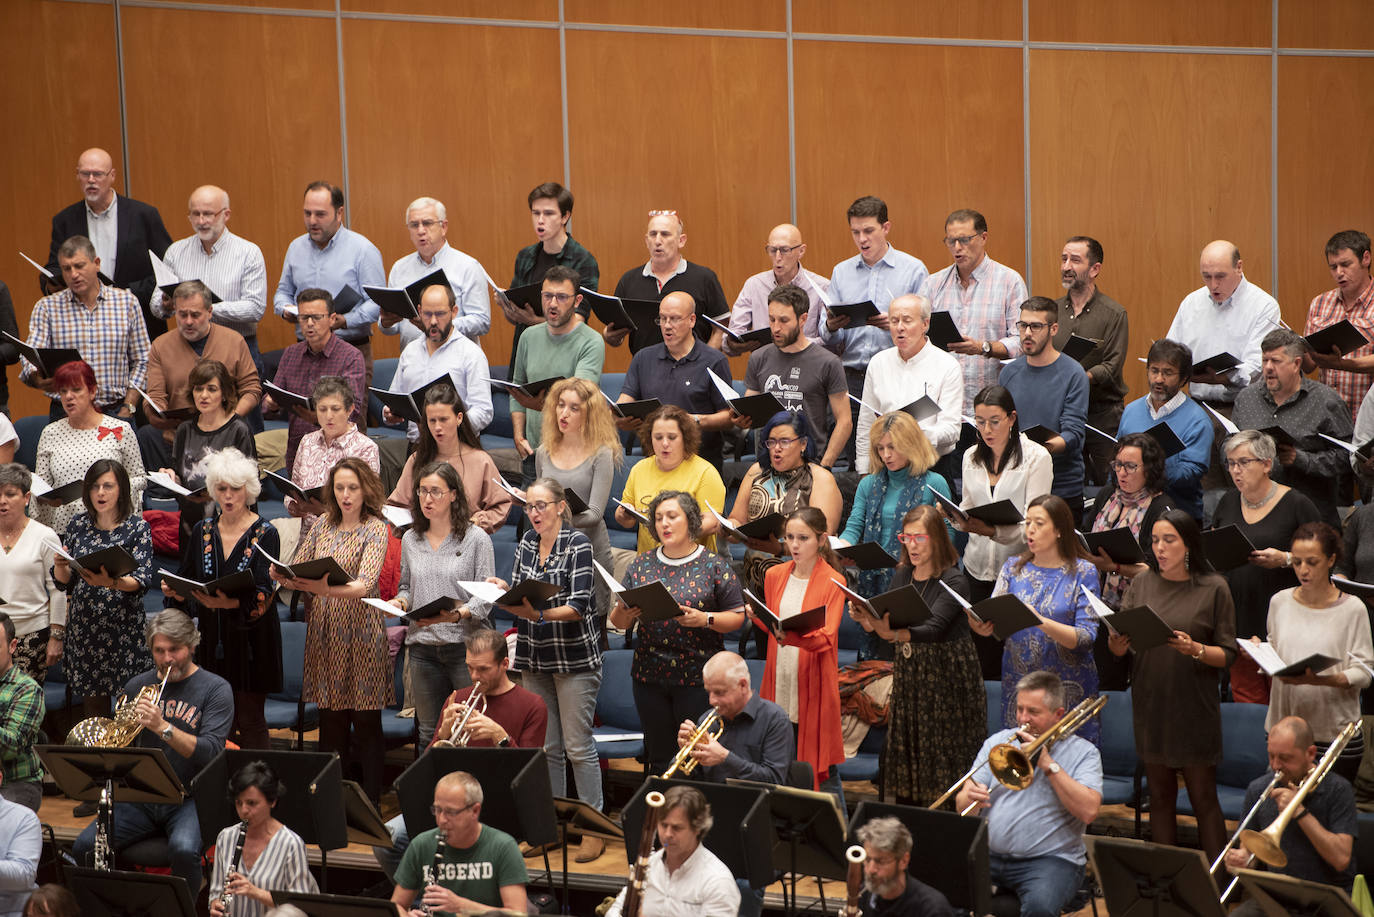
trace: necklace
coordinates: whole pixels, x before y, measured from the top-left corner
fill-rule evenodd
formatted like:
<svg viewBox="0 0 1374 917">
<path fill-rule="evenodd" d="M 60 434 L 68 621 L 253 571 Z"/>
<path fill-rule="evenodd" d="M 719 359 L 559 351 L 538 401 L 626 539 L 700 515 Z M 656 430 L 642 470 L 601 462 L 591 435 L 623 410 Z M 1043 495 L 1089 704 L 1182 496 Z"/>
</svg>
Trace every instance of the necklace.
<svg viewBox="0 0 1374 917">
<path fill-rule="evenodd" d="M 1254 510 L 1262 508 L 1274 495 L 1278 488 L 1277 482 L 1271 482 L 1271 486 L 1264 497 L 1260 500 L 1256 502 L 1252 502 L 1242 494 L 1241 498 L 1245 508 Z"/>
<path fill-rule="evenodd" d="M 16 546 L 17 542 L 21 537 L 27 524 L 27 518 L 23 522 L 13 534 L 0 533 L 0 548 L 3 548 L 4 552 L 8 553 Z"/>
</svg>

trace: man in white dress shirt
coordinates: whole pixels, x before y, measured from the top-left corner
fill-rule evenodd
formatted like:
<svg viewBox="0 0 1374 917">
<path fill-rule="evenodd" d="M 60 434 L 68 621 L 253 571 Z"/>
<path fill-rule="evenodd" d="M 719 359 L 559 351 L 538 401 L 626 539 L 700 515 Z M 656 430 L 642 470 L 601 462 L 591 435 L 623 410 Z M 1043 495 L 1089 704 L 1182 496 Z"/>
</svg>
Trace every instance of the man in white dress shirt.
<svg viewBox="0 0 1374 917">
<path fill-rule="evenodd" d="M 490 330 L 490 301 L 484 271 L 477 260 L 448 244 L 447 237 L 448 222 L 446 207 L 441 201 L 428 197 L 421 197 L 408 204 L 405 215 L 405 223 L 416 252 L 396 260 L 390 270 L 387 283 L 390 288 L 402 288 L 442 268 L 460 309 L 453 326 L 458 333 L 475 342 Z M 378 324 L 384 335 L 400 335 L 402 352 L 412 343 L 427 336 L 422 322 L 417 319 L 406 321 L 401 316 L 381 310 Z"/>
<path fill-rule="evenodd" d="M 433 283 L 422 292 L 418 311 L 425 330 L 425 337 L 410 344 L 402 352 L 390 388 L 392 392 L 411 393 L 447 372 L 466 409 L 466 415 L 477 433 L 491 422 L 493 411 L 487 359 L 479 346 L 457 331 L 458 305 L 451 286 Z M 413 443 L 419 440 L 418 426 L 413 422 L 408 424 L 407 436 Z M 384 412 L 384 420 L 389 424 L 397 421 L 388 407 Z"/>
<path fill-rule="evenodd" d="M 888 309 L 888 329 L 894 346 L 879 352 L 870 362 L 865 378 L 856 434 L 856 471 L 867 474 L 870 455 L 870 432 L 873 422 L 882 414 L 899 410 L 926 395 L 939 406 L 938 413 L 918 422 L 933 447 L 942 458 L 952 452 L 959 440 L 964 389 L 963 373 L 955 357 L 932 344 L 927 337 L 930 321 L 930 303 L 925 297 L 908 293 L 893 300 Z"/>
<path fill-rule="evenodd" d="M 1245 278 L 1239 249 L 1230 241 L 1218 240 L 1208 244 L 1201 252 L 1200 269 L 1204 285 L 1184 297 L 1165 337 L 1188 347 L 1194 356 L 1194 368 L 1190 386 L 1190 395 L 1229 416 L 1237 394 L 1261 374 L 1261 341 L 1268 332 L 1280 327 L 1280 309 L 1274 298 Z M 1198 371 L 1197 365 L 1223 352 L 1229 353 L 1241 361 L 1241 365 L 1222 373 Z"/>
</svg>

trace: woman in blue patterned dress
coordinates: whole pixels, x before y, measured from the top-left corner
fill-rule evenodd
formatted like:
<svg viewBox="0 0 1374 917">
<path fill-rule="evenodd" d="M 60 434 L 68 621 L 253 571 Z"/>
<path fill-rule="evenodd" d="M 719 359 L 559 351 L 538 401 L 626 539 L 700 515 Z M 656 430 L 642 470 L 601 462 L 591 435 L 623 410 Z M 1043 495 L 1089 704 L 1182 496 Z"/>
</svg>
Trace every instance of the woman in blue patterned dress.
<svg viewBox="0 0 1374 917">
<path fill-rule="evenodd" d="M 1080 586 L 1097 593 L 1100 574 L 1076 539 L 1071 511 L 1061 497 L 1044 495 L 1030 501 L 1024 518 L 1028 551 L 1004 562 L 992 594 L 1012 593 L 1040 616 L 1041 624 L 1017 632 L 1005 640 L 1002 667 L 1002 722 L 1007 727 L 1016 726 L 1015 687 L 1021 676 L 1037 670 L 1049 670 L 1060 676 L 1065 688 L 1065 704 L 1069 709 L 1098 692 L 1098 677 L 1092 650 L 1098 626 Z M 1099 737 L 1099 721 L 1094 717 L 1077 733 L 1096 745 Z M 970 618 L 971 630 L 988 637 L 992 632 L 992 623 L 980 624 Z"/>
<path fill-rule="evenodd" d="M 281 553 L 277 529 L 249 509 L 261 492 L 257 462 L 233 447 L 209 454 L 204 463 L 204 483 L 219 511 L 215 516 L 197 522 L 183 548 L 179 576 L 204 583 L 246 570 L 253 580 L 242 590 L 229 595 L 218 589 L 213 595 L 198 590 L 185 595 L 166 579 L 161 582 L 170 607 L 179 607 L 198 618 L 201 640 L 196 653 L 198 664 L 228 681 L 234 692 L 234 721 L 232 739 L 242 748 L 270 749 L 270 736 L 264 713 L 266 696 L 282 688 L 281 634 L 269 564 L 256 545 L 275 557 Z"/>
<path fill-rule="evenodd" d="M 111 697 L 133 677 L 153 667 L 145 642 L 143 597 L 153 576 L 151 533 L 145 521 L 133 506 L 129 476 L 121 463 L 109 458 L 92 462 L 83 479 L 82 501 L 86 510 L 72 518 L 61 535 L 65 552 L 77 558 L 118 544 L 138 562 L 134 570 L 118 578 L 109 577 L 104 569 L 77 574 L 62 555 L 56 557 L 53 572 L 54 584 L 69 592 L 67 633 L 64 648 L 64 668 L 73 692 L 82 695 L 85 716 L 109 716 Z"/>
<path fill-rule="evenodd" d="M 630 564 L 624 584 L 631 589 L 660 579 L 684 612 L 679 618 L 658 622 L 640 622 L 631 671 L 634 699 L 644 730 L 646 759 L 651 773 L 662 773 L 677 751 L 678 725 L 684 720 L 695 720 L 710 706 L 703 684 L 703 666 L 714 654 L 724 649 L 724 635 L 737 630 L 745 621 L 740 583 L 726 558 L 699 545 L 702 511 L 692 495 L 678 491 L 663 491 L 654 498 L 647 509 L 659 547 L 638 555 Z M 624 629 L 639 617 L 639 609 L 617 602 L 609 617 L 612 626 Z"/>
</svg>

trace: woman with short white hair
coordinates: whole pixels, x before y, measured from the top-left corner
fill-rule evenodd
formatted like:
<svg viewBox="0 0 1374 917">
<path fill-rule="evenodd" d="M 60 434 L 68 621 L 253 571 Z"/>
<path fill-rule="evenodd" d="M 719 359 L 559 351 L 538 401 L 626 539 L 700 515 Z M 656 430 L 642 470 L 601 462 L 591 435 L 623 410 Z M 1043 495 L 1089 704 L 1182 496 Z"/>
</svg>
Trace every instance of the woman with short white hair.
<svg viewBox="0 0 1374 917">
<path fill-rule="evenodd" d="M 219 511 L 215 516 L 196 523 L 190 539 L 182 545 L 182 561 L 178 576 L 204 585 L 241 572 L 249 574 L 240 584 L 211 592 L 163 577 L 161 586 L 169 604 L 199 618 L 202 641 L 197 651 L 197 664 L 227 680 L 235 693 L 234 739 L 242 748 L 271 748 L 264 712 L 266 695 L 282 688 L 280 623 L 275 610 L 275 587 L 269 575 L 269 565 L 255 545 L 274 556 L 281 556 L 277 529 L 250 509 L 261 491 L 257 462 L 232 447 L 212 454 L 205 463 L 205 484 Z"/>
</svg>

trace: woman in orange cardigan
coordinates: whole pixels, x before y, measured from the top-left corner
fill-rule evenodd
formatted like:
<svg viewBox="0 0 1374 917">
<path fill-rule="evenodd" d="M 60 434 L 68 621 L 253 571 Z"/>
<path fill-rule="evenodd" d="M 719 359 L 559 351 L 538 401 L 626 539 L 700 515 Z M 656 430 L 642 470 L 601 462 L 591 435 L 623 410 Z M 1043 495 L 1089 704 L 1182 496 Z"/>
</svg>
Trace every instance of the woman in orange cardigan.
<svg viewBox="0 0 1374 917">
<path fill-rule="evenodd" d="M 843 580 L 840 563 L 828 543 L 828 525 L 823 512 L 809 505 L 788 515 L 784 539 L 791 561 L 771 567 L 765 575 L 765 603 L 784 619 L 820 606 L 825 606 L 824 626 L 803 633 L 787 632 L 781 647 L 773 637 L 768 642 L 766 665 L 760 695 L 783 706 L 797 731 L 797 759 L 812 764 L 816 785 L 837 795 L 843 807 L 842 785 L 835 766 L 845 760 L 841 726 L 837 655 L 839 630 L 846 599 L 834 580 Z"/>
</svg>

